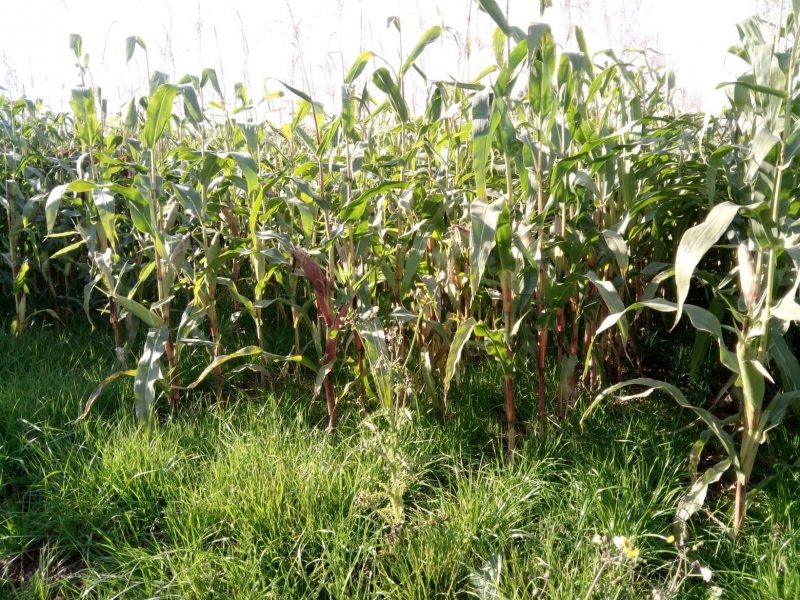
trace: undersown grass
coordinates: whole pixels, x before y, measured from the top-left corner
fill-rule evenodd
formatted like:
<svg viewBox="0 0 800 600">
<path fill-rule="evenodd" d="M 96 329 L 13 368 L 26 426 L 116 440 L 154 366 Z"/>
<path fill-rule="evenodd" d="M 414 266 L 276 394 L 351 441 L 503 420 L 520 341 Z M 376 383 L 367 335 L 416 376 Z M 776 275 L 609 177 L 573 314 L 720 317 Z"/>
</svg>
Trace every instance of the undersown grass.
<svg viewBox="0 0 800 600">
<path fill-rule="evenodd" d="M 697 431 L 679 431 L 691 421 L 690 415 L 662 398 L 622 406 L 606 403 L 579 428 L 580 408 L 559 432 L 555 427 L 542 454 L 534 435 L 535 382 L 520 382 L 521 421 L 530 421 L 530 435 L 523 431 L 513 464 L 503 460 L 503 432 L 497 423 L 503 400 L 491 365 L 477 364 L 470 368 L 460 391 L 451 395 L 452 416 L 440 421 L 417 408 L 395 433 L 377 413 L 362 423 L 354 406 L 344 406 L 342 423 L 334 435 L 325 434 L 325 404 L 292 379 L 268 392 L 235 392 L 225 406 L 206 409 L 207 398 L 184 395 L 185 410 L 175 422 L 162 420 L 151 437 L 137 425 L 131 409 L 131 389 L 126 383 L 105 392 L 87 421 L 74 422 L 93 386 L 108 373 L 113 359 L 104 343 L 88 343 L 108 333 L 32 328 L 24 338 L 0 337 L 0 490 L 0 596 L 11 598 L 505 598 L 646 598 L 670 586 L 678 565 L 678 550 L 669 541 L 675 507 L 688 482 L 687 455 Z M 679 597 L 706 598 L 721 587 L 723 598 L 800 598 L 800 474 L 787 466 L 800 455 L 800 440 L 796 420 L 777 431 L 760 458 L 765 480 L 755 482 L 747 524 L 739 541 L 731 541 L 718 519 L 727 522 L 730 495 L 720 485 L 710 493 L 711 514 L 701 513 L 690 523 L 687 562 L 697 563 L 680 588 Z M 387 519 L 392 470 L 401 465 L 402 522 Z M 639 550 L 638 559 L 606 560 L 603 552 L 616 552 L 609 540 L 626 535 Z M 678 373 L 687 353 L 677 346 L 669 357 Z M 714 571 L 710 583 L 700 576 L 701 565 Z"/>
</svg>

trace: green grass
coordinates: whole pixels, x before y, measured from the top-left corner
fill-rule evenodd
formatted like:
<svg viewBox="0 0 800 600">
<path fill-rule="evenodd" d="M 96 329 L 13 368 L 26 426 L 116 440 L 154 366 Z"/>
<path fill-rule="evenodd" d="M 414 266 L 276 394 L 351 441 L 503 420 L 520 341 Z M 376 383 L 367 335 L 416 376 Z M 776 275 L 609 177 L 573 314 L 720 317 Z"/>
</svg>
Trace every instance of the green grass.
<svg viewBox="0 0 800 600">
<path fill-rule="evenodd" d="M 345 408 L 340 430 L 333 436 L 324 433 L 325 411 L 320 399 L 312 404 L 307 386 L 291 381 L 271 392 L 242 392 L 224 408 L 208 409 L 198 396 L 186 399 L 186 411 L 174 422 L 162 421 L 151 439 L 137 426 L 131 412 L 129 383 L 105 391 L 87 422 L 73 423 L 89 393 L 112 367 L 107 334 L 36 328 L 20 340 L 0 335 L 0 597 L 15 598 L 482 598 L 584 598 L 604 561 L 602 548 L 591 541 L 595 534 L 629 536 L 640 550 L 640 559 L 608 562 L 594 589 L 593 598 L 647 598 L 671 582 L 679 552 L 663 538 L 671 534 L 675 504 L 687 484 L 686 456 L 697 431 L 674 433 L 692 419 L 663 398 L 624 406 L 606 404 L 581 428 L 574 422 L 551 434 L 545 453 L 538 452 L 536 439 L 524 437 L 513 465 L 502 460 L 502 399 L 496 374 L 489 366 L 475 365 L 451 400 L 455 415 L 441 422 L 416 409 L 394 437 L 384 418 L 375 418 L 377 433 L 360 422 L 355 406 Z M 682 584 L 678 598 L 706 598 L 714 585 L 723 589 L 723 598 L 800 598 L 800 473 L 776 467 L 800 456 L 798 421 L 790 419 L 761 453 L 757 472 L 775 475 L 754 493 L 744 535 L 735 543 L 713 519 L 701 512 L 690 526 L 688 561 L 708 566 L 715 574 L 708 584 L 697 571 Z M 407 466 L 402 472 L 404 524 L 394 528 L 388 519 L 386 486 L 399 455 Z M 728 521 L 730 497 L 721 486 L 710 492 L 710 506 L 718 520 Z M 522 418 L 533 420 L 535 382 L 522 382 L 518 395 Z M 679 371 L 689 354 L 678 346 L 671 358 Z"/>
</svg>

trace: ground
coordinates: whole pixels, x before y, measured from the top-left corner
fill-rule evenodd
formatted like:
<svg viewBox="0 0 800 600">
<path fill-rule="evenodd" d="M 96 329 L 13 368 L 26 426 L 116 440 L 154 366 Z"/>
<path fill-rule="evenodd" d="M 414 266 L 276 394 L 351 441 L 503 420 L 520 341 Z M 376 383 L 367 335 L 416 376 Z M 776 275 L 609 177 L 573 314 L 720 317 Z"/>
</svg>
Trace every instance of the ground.
<svg viewBox="0 0 800 600">
<path fill-rule="evenodd" d="M 0 333 L 0 597 L 5 598 L 471 598 L 656 598 L 677 585 L 679 598 L 800 598 L 800 472 L 787 466 L 800 456 L 800 429 L 793 415 L 761 451 L 745 531 L 737 541 L 726 535 L 732 501 L 727 482 L 710 490 L 708 508 L 689 523 L 685 561 L 673 541 L 675 505 L 689 484 L 688 455 L 699 430 L 688 427 L 692 416 L 663 397 L 630 404 L 605 403 L 580 427 L 580 409 L 562 426 L 552 422 L 545 450 L 539 450 L 534 427 L 523 428 L 513 463 L 503 459 L 502 398 L 499 379 L 491 364 L 472 364 L 451 404 L 452 416 L 437 419 L 422 406 L 411 406 L 396 429 L 380 414 L 361 421 L 356 406 L 344 406 L 340 430 L 328 435 L 323 402 L 312 402 L 308 385 L 292 376 L 277 377 L 268 390 L 253 385 L 238 391 L 230 378 L 226 405 L 210 407 L 208 392 L 184 396 L 182 413 L 172 421 L 164 416 L 150 436 L 132 416 L 130 383 L 120 384 L 103 393 L 87 420 L 75 422 L 90 391 L 111 371 L 113 358 L 108 332 L 37 325 L 19 339 Z M 535 381 L 522 380 L 518 392 L 521 422 L 534 421 Z M 675 373 L 685 368 L 686 352 L 669 344 Z M 628 555 L 613 544 L 619 535 L 629 539 Z M 708 447 L 701 468 L 714 459 L 714 445 Z"/>
</svg>

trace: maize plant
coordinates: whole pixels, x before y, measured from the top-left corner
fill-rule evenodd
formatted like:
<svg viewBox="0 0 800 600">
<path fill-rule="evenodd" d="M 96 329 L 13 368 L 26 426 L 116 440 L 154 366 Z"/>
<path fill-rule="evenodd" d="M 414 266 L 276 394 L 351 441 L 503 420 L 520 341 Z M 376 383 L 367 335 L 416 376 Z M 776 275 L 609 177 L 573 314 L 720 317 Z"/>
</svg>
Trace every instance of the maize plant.
<svg viewBox="0 0 800 600">
<path fill-rule="evenodd" d="M 680 241 L 669 277 L 675 276 L 676 302 L 660 299 L 645 299 L 607 317 L 600 329 L 626 323 L 625 312 L 644 308 L 676 314 L 676 324 L 685 313 L 702 338 L 717 341 L 720 363 L 732 373 L 719 397 L 727 393 L 736 401 L 738 413 L 722 421 L 704 408 L 691 405 L 679 389 L 667 383 L 646 379 L 636 379 L 611 386 L 604 395 L 629 385 L 646 386 L 640 397 L 660 388 L 674 397 L 681 405 L 694 411 L 717 437 L 728 456 L 696 479 L 683 499 L 677 515 L 681 525 L 702 506 L 708 487 L 732 469 L 736 480 L 732 531 L 738 533 L 743 526 L 747 503 L 747 492 L 759 446 L 767 440 L 769 431 L 779 425 L 789 407 L 800 397 L 800 370 L 788 336 L 795 322 L 800 321 L 800 230 L 797 218 L 800 206 L 795 194 L 797 171 L 794 161 L 797 150 L 795 141 L 798 122 L 792 107 L 798 86 L 798 46 L 800 42 L 800 2 L 794 2 L 794 11 L 782 28 L 780 38 L 771 40 L 762 23 L 755 16 L 738 25 L 741 43 L 731 51 L 748 63 L 750 70 L 734 82 L 721 84 L 729 89 L 730 106 L 719 132 L 721 143 L 711 152 L 705 152 L 708 210 L 703 221 L 687 230 Z M 731 255 L 718 261 L 722 269 L 705 273 L 702 279 L 721 309 L 715 312 L 686 302 L 693 276 L 705 255 L 717 244 Z M 725 194 L 719 198 L 716 186 L 724 184 Z M 705 352 L 707 345 L 695 344 L 695 352 Z M 708 436 L 692 452 L 699 453 Z"/>
<path fill-rule="evenodd" d="M 798 310 L 798 203 L 796 197 L 796 21 L 792 14 L 775 41 L 756 17 L 740 24 L 742 44 L 733 51 L 751 66 L 746 74 L 726 85 L 732 105 L 720 116 L 679 113 L 674 107 L 675 74 L 652 65 L 646 53 L 591 52 L 579 27 L 574 51 L 563 51 L 546 22 L 516 27 L 495 0 L 475 0 L 494 27 L 494 62 L 470 81 L 428 79 L 421 60 L 435 50 L 444 30 L 434 25 L 394 64 L 367 50 L 341 72 L 341 103 L 332 111 L 301 85 L 282 83 L 280 91 L 265 92 L 265 103 L 285 94 L 293 109 L 282 123 L 255 117 L 259 100 L 241 83 L 227 96 L 213 68 L 174 81 L 153 70 L 147 95 L 133 98 L 121 114 L 109 113 L 100 87 L 87 86 L 91 69 L 79 35 L 70 36 L 80 86 L 71 91 L 70 114 L 53 114 L 31 100 L 0 98 L 0 144 L 2 148 L 2 288 L 14 311 L 12 327 L 18 335 L 44 314 L 68 322 L 82 309 L 93 327 L 99 312 L 110 320 L 118 366 L 88 398 L 85 415 L 106 384 L 133 376 L 135 414 L 150 427 L 162 396 L 174 415 L 213 372 L 213 400 L 224 403 L 227 388 L 254 371 L 263 387 L 275 362 L 316 378 L 315 392 L 324 396 L 331 431 L 351 399 L 365 418 L 375 409 L 396 415 L 415 406 L 445 418 L 460 407 L 451 392 L 470 366 L 489 360 L 497 366 L 505 416 L 507 455 L 512 458 L 527 430 L 543 446 L 550 419 L 567 420 L 584 388 L 610 392 L 634 383 L 668 391 L 686 406 L 686 398 L 672 385 L 643 379 L 621 382 L 641 363 L 636 339 L 658 312 L 686 315 L 698 331 L 692 370 L 695 374 L 715 341 L 722 367 L 732 371 L 726 391 L 739 400 L 738 435 L 703 406 L 693 407 L 728 451 L 728 458 L 697 479 L 679 510 L 683 521 L 701 504 L 707 487 L 732 468 L 737 478 L 735 529 L 741 527 L 757 448 L 800 391 L 800 371 L 790 338 Z M 404 93 L 410 77 L 425 87 L 428 99 L 421 111 L 411 110 Z M 144 39 L 128 38 L 125 58 L 148 51 Z M 275 331 L 287 331 L 291 352 L 274 352 Z M 518 428 L 519 414 L 536 414 L 536 426 Z M 520 383 L 535 382 L 535 400 L 519 393 Z M 243 364 L 226 374 L 223 367 L 234 359 Z M 556 386 L 547 387 L 548 371 L 555 368 Z"/>
</svg>

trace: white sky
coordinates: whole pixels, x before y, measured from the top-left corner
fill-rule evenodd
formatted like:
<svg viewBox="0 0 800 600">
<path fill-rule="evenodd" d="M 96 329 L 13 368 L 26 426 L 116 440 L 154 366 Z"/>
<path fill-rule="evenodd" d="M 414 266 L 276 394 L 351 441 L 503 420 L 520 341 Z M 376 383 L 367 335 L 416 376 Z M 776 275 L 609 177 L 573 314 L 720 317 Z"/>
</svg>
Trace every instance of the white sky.
<svg viewBox="0 0 800 600">
<path fill-rule="evenodd" d="M 164 71 L 175 80 L 187 73 L 198 75 L 204 67 L 215 68 L 229 95 L 236 81 L 246 82 L 251 99 L 261 99 L 265 80 L 269 92 L 282 89 L 276 78 L 313 91 L 315 96 L 333 109 L 343 73 L 362 50 L 373 50 L 396 68 L 400 64 L 397 31 L 386 26 L 388 16 L 400 15 L 403 47 L 407 54 L 424 30 L 436 23 L 450 29 L 423 56 L 419 64 L 431 79 L 473 77 L 493 62 L 491 46 L 493 23 L 471 0 L 165 0 L 0 0 L 0 85 L 9 89 L 11 94 L 39 97 L 56 110 L 68 106 L 69 89 L 79 83 L 68 41 L 70 32 L 83 35 L 83 51 L 89 53 L 92 82 L 102 87 L 111 111 L 116 111 L 135 93 L 145 93 L 147 79 L 144 53 L 138 47 L 131 63 L 125 64 L 125 38 L 138 34 L 148 45 L 150 68 Z M 735 24 L 756 11 L 756 0 L 556 0 L 540 20 L 538 0 L 510 0 L 510 22 L 525 29 L 528 23 L 543 20 L 552 24 L 557 43 L 566 44 L 568 23 L 583 25 L 593 52 L 609 47 L 620 50 L 621 40 L 638 40 L 663 53 L 665 62 L 678 72 L 678 83 L 712 110 L 721 105 L 720 95 L 713 92 L 714 86 L 742 67 L 725 50 L 738 41 Z M 412 102 L 424 103 L 424 88 L 417 73 L 407 75 Z M 464 56 L 465 39 L 471 39 L 471 56 Z"/>
</svg>

